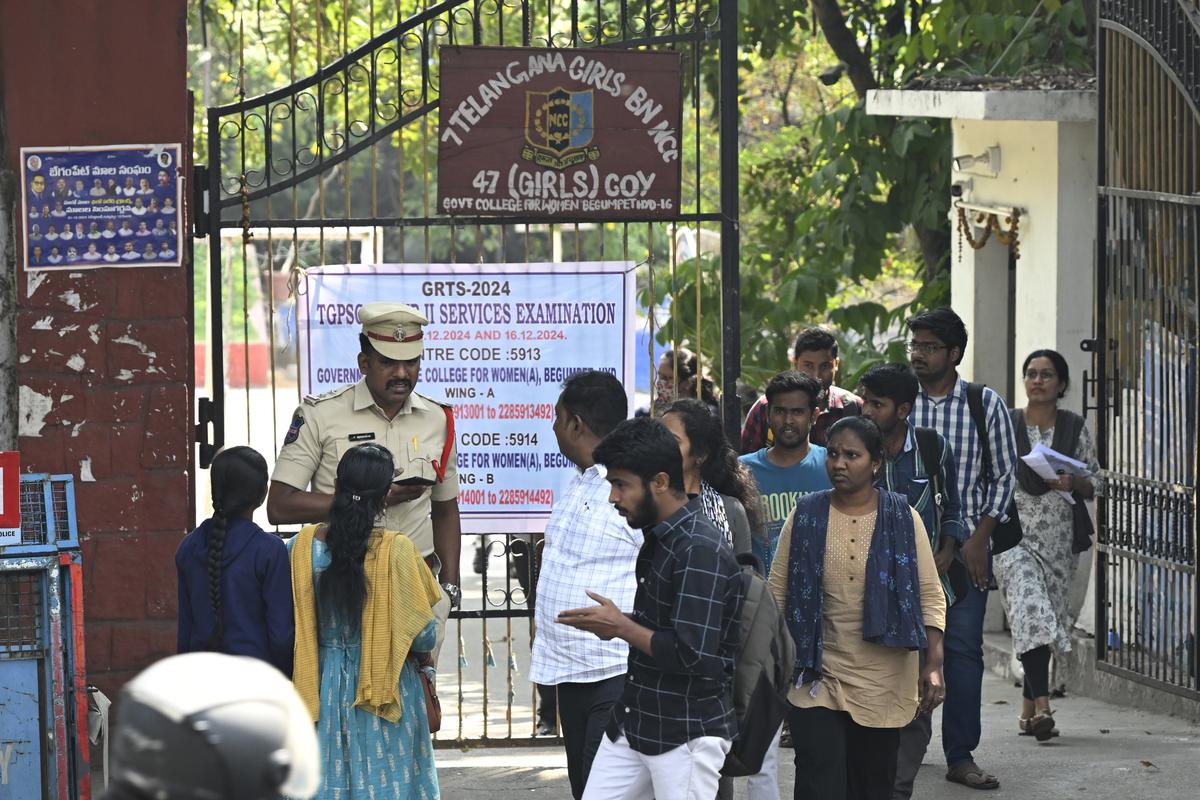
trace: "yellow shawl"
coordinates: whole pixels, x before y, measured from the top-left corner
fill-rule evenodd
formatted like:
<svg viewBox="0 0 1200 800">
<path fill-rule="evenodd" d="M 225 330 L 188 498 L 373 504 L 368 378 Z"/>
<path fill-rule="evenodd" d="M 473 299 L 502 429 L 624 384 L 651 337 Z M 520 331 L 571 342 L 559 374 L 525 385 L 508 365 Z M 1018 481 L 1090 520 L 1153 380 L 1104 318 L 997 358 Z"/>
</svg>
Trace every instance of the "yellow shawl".
<svg viewBox="0 0 1200 800">
<path fill-rule="evenodd" d="M 441 589 L 410 539 L 400 533 L 377 529 L 371 534 L 364 562 L 367 590 L 361 621 L 361 656 L 355 706 L 392 722 L 400 720 L 402 709 L 398 677 L 414 639 L 433 618 L 432 607 L 440 598 Z M 301 530 L 290 554 L 295 615 L 294 684 L 314 722 L 320 718 L 317 621 L 312 562 L 312 539 L 318 525 L 308 525 Z"/>
</svg>

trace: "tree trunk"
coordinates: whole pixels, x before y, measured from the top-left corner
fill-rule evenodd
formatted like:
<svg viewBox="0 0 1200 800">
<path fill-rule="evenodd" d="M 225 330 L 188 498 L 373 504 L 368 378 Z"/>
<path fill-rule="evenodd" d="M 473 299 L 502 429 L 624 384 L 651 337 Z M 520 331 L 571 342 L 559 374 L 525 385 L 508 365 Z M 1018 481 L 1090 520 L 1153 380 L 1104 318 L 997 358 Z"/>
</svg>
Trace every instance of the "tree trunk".
<svg viewBox="0 0 1200 800">
<path fill-rule="evenodd" d="M 948 268 L 952 242 L 950 232 L 946 227 L 932 228 L 914 227 L 921 250 L 924 267 L 923 283 L 928 284 L 936 278 L 940 272 Z"/>
<path fill-rule="evenodd" d="M 1097 0 L 1083 0 L 1083 7 L 1088 41 L 1094 55 L 1097 42 Z"/>
<path fill-rule="evenodd" d="M 839 60 L 846 65 L 846 73 L 860 98 L 865 98 L 867 91 L 878 87 L 869 57 L 862 50 L 854 33 L 848 28 L 838 0 L 810 0 L 816 18 L 825 36 L 827 42 Z"/>
</svg>

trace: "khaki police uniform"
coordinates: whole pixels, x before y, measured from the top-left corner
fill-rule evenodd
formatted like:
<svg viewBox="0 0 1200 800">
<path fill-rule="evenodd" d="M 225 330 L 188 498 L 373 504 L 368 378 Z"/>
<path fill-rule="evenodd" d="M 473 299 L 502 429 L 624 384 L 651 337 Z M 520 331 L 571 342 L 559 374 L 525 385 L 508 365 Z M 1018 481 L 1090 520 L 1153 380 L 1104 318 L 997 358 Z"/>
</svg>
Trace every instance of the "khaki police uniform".
<svg viewBox="0 0 1200 800">
<path fill-rule="evenodd" d="M 401 478 L 419 477 L 436 482 L 435 461 L 441 461 L 447 434 L 447 422 L 442 405 L 415 392 L 411 393 L 398 413 L 390 420 L 376 404 L 364 380 L 318 396 L 310 396 L 296 409 L 271 479 L 302 490 L 333 494 L 337 467 L 344 453 L 354 446 L 370 442 L 385 447 L 392 455 Z M 456 500 L 459 490 L 456 466 L 456 449 L 452 446 L 442 482 L 436 483 L 417 499 L 387 507 L 382 527 L 408 535 L 424 557 L 434 552 L 432 524 L 430 519 L 431 501 Z"/>
<path fill-rule="evenodd" d="M 448 423 L 443 405 L 413 391 L 391 420 L 375 402 L 364 380 L 317 396 L 309 396 L 296 408 L 272 475 L 272 480 L 303 490 L 333 495 L 339 459 L 352 447 L 369 442 L 383 446 L 392 454 L 400 478 L 422 478 L 436 482 L 416 499 L 387 507 L 381 526 L 408 536 L 422 555 L 428 558 L 435 552 L 431 516 L 432 502 L 456 500 L 459 490 L 454 442 L 443 465 Z M 391 359 L 410 360 L 423 354 L 423 326 L 429 323 L 414 307 L 399 304 L 371 303 L 358 310 L 363 332 L 377 352 Z M 449 597 L 444 593 L 433 609 L 438 625 L 437 658 L 450 609 Z M 444 468 L 443 479 L 438 483 L 435 462 Z M 435 576 L 441 565 L 434 563 Z"/>
</svg>

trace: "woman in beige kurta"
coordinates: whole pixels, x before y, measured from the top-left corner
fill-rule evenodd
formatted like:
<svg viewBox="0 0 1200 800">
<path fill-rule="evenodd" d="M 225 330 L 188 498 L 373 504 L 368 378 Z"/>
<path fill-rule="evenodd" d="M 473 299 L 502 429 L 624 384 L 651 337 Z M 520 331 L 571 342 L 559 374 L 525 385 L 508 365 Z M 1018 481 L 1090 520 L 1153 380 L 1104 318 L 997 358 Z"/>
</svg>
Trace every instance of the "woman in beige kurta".
<svg viewBox="0 0 1200 800">
<path fill-rule="evenodd" d="M 946 607 L 931 549 L 919 515 L 910 509 L 919 588 L 915 586 L 928 644 L 926 666 L 920 670 L 918 651 L 864 641 L 864 606 L 869 578 L 866 572 L 881 501 L 872 477 L 882 462 L 882 438 L 876 425 L 862 417 L 840 419 L 830 430 L 826 465 L 834 488 L 830 493 L 821 582 L 823 647 L 818 678 L 791 689 L 789 718 L 795 751 L 796 774 L 795 797 L 828 800 L 889 798 L 894 780 L 899 732 L 921 710 L 934 708 L 944 698 L 941 643 Z M 794 511 L 783 527 L 769 581 L 776 603 L 789 614 L 797 613 L 794 598 L 789 598 Z M 907 551 L 896 550 L 894 558 L 906 558 Z"/>
</svg>

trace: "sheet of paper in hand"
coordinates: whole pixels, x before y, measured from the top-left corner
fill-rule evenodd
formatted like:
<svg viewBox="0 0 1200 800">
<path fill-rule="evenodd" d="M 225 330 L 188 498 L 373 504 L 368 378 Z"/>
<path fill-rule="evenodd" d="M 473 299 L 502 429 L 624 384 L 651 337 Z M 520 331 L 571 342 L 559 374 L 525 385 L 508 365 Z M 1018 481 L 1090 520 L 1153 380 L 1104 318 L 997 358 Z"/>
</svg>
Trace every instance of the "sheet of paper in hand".
<svg viewBox="0 0 1200 800">
<path fill-rule="evenodd" d="M 1021 457 L 1024 462 L 1040 477 L 1046 480 L 1054 480 L 1062 473 L 1084 477 L 1090 476 L 1091 472 L 1085 463 L 1061 453 L 1039 442 L 1033 446 L 1030 453 Z M 1075 502 L 1070 492 L 1055 490 L 1071 504 Z"/>
</svg>

